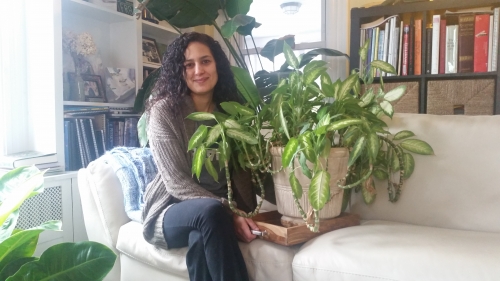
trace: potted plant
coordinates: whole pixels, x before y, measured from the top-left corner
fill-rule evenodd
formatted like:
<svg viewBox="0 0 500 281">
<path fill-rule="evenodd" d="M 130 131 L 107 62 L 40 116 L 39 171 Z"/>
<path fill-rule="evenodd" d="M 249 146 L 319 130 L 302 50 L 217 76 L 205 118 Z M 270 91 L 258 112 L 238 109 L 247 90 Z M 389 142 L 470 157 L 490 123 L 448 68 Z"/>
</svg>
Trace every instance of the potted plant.
<svg viewBox="0 0 500 281">
<path fill-rule="evenodd" d="M 117 255 L 111 250 L 100 243 L 89 241 L 77 243 L 62 243 L 50 247 L 39 257 L 32 257 L 37 245 L 39 234 L 45 230 L 51 230 L 56 231 L 61 230 L 61 221 L 48 221 L 37 227 L 25 230 L 15 229 L 16 224 L 19 214 L 19 206 L 28 198 L 43 192 L 44 172 L 40 172 L 35 166 L 30 167 L 22 167 L 12 170 L 0 177 L 0 279 L 9 281 L 20 280 L 102 280 L 112 268 Z"/>
<path fill-rule="evenodd" d="M 283 49 L 272 51 L 277 54 L 283 52 L 287 61 L 279 70 L 288 74 L 282 79 L 274 79 L 274 87 L 266 104 L 259 95 L 259 90 L 246 69 L 233 67 L 239 91 L 247 102 L 244 106 L 233 102 L 221 103 L 225 113 L 193 113 L 187 117 L 197 121 L 213 119 L 218 123 L 212 127 L 200 126 L 190 140 L 189 149 L 196 149 L 192 167 L 193 175 L 199 176 L 203 164 L 215 178 L 216 173 L 209 161 L 205 161 L 205 148 L 217 143 L 221 167 L 225 167 L 228 180 L 228 196 L 231 203 L 232 195 L 229 177 L 229 160 L 245 169 L 251 169 L 256 184 L 260 186 L 263 195 L 264 190 L 260 174 L 272 173 L 276 184 L 282 186 L 289 184 L 290 191 L 277 192 L 278 210 L 288 216 L 302 218 L 311 231 L 318 231 L 320 218 L 336 217 L 347 205 L 352 189 L 361 192 L 366 203 L 371 203 L 376 195 L 373 177 L 387 180 L 390 201 L 398 201 L 403 180 L 411 175 L 415 162 L 410 153 L 433 154 L 432 148 L 425 142 L 412 138 L 414 134 L 406 130 L 393 136 L 386 130 L 387 126 L 379 117 L 385 115 L 392 117 L 394 112 L 391 103 L 401 98 L 405 91 L 405 86 L 398 87 L 387 93 L 384 92 L 383 78 L 380 78 L 380 89 L 377 93 L 371 85 L 374 80 L 374 71 L 378 69 L 387 73 L 396 73 L 394 67 L 382 61 L 373 61 L 361 75 L 356 69 L 344 81 L 338 80 L 333 83 L 327 72 L 327 62 L 311 60 L 325 49 L 297 58 L 283 37 Z M 181 17 L 164 4 L 169 0 L 152 0 L 142 2 L 154 15 L 158 14 L 173 25 L 181 22 Z M 233 11 L 225 25 L 229 25 L 233 30 L 244 29 L 240 34 L 245 34 L 255 26 L 255 19 L 244 21 L 248 16 L 235 15 Z M 143 85 L 135 102 L 142 102 L 149 96 L 155 78 L 150 75 Z M 146 138 L 144 117 L 139 124 L 143 145 Z M 246 217 L 255 215 L 260 207 L 261 201 L 256 210 L 248 214 L 238 211 L 231 205 L 234 212 Z M 217 0 L 215 5 L 225 11 L 232 7 L 234 0 L 221 7 Z M 189 11 L 195 0 L 185 1 L 184 11 Z M 360 51 L 361 58 L 366 60 L 367 44 Z M 233 46 L 226 40 L 228 47 L 236 58 L 237 53 Z M 285 204 L 292 209 L 283 207 L 280 201 L 285 201 L 286 193 L 290 199 Z M 392 179 L 394 172 L 400 172 L 397 182 Z M 366 91 L 361 93 L 361 82 L 365 85 Z M 186 17 L 183 22 L 177 27 L 186 27 Z M 338 55 L 343 53 L 332 50 L 328 52 Z M 272 129 L 265 134 L 260 133 L 266 129 Z M 240 58 L 237 62 L 241 65 L 244 60 Z M 340 160 L 334 157 L 330 155 L 340 155 Z M 212 21 L 217 30 L 222 30 Z M 163 15 L 177 15 L 170 18 Z M 326 210 L 321 212 L 328 202 Z M 242 1 L 249 5 L 250 1 Z M 335 174 L 331 168 L 337 169 Z"/>
</svg>

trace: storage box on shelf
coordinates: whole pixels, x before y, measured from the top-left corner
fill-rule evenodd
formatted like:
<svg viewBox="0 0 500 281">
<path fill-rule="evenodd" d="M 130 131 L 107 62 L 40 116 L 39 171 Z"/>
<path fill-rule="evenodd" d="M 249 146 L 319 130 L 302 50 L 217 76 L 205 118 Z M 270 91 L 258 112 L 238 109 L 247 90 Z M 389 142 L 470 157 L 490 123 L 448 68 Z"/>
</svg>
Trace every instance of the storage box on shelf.
<svg viewBox="0 0 500 281">
<path fill-rule="evenodd" d="M 398 76 L 386 76 L 382 73 L 375 73 L 375 76 L 383 76 L 384 83 L 407 84 L 409 91 L 418 91 L 418 112 L 436 114 L 462 114 L 471 115 L 500 114 L 500 72 L 499 68 L 500 24 L 500 2 L 493 0 L 462 1 L 450 0 L 428 2 L 407 3 L 390 6 L 379 6 L 368 8 L 355 8 L 351 10 L 350 61 L 350 69 L 359 68 L 366 71 L 360 64 L 359 49 L 368 40 L 368 60 L 379 59 L 392 63 L 398 71 Z M 469 34 L 480 34 L 472 39 L 460 38 L 468 29 Z M 409 112 L 407 106 L 395 108 L 396 112 Z M 465 9 L 472 9 L 461 14 L 452 12 Z M 465 27 L 463 21 L 467 16 L 470 24 Z M 488 24 L 480 23 L 487 19 Z M 375 78 L 376 82 L 381 78 Z"/>
</svg>

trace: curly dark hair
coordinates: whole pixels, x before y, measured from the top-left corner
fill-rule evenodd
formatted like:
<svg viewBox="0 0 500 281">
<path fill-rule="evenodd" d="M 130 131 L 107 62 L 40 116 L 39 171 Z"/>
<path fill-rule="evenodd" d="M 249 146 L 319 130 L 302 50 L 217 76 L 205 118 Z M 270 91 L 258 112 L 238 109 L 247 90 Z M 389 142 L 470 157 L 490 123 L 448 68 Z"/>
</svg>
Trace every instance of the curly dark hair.
<svg viewBox="0 0 500 281">
<path fill-rule="evenodd" d="M 188 46 L 192 42 L 198 42 L 207 46 L 210 50 L 215 60 L 218 80 L 214 88 L 213 100 L 218 107 L 221 102 L 228 101 L 234 101 L 242 103 L 242 98 L 238 93 L 233 74 L 231 70 L 229 61 L 218 42 L 211 37 L 205 34 L 194 32 L 182 34 L 169 45 L 163 57 L 162 64 L 158 78 L 153 91 L 157 94 L 154 98 L 148 101 L 147 106 L 148 111 L 157 101 L 165 99 L 170 110 L 177 114 L 180 106 L 186 95 L 190 95 L 190 90 L 187 85 L 184 78 L 185 70 L 184 61 L 185 63 L 185 52 Z"/>
</svg>

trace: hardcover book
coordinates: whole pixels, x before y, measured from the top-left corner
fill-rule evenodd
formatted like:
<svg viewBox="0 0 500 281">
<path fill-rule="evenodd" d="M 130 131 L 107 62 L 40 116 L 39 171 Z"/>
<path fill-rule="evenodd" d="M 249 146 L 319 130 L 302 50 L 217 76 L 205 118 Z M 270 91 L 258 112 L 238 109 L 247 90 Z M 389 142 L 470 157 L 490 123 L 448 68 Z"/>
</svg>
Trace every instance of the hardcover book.
<svg viewBox="0 0 500 281">
<path fill-rule="evenodd" d="M 474 56 L 474 28 L 475 16 L 472 14 L 460 14 L 459 17 L 458 44 L 458 73 L 464 73 L 473 72 Z"/>
<path fill-rule="evenodd" d="M 458 25 L 450 25 L 446 27 L 446 39 L 445 62 L 445 73 L 457 73 L 457 69 L 458 40 Z"/>
<path fill-rule="evenodd" d="M 422 73 L 421 63 L 422 59 L 422 20 L 420 19 L 416 19 L 415 22 L 415 35 L 414 48 L 415 52 L 414 57 L 414 74 L 417 75 L 421 75 Z"/>
<path fill-rule="evenodd" d="M 489 20 L 490 16 L 487 14 L 481 14 L 475 15 L 474 34 L 474 72 L 487 72 L 488 68 L 488 61 L 489 27 Z"/>
</svg>

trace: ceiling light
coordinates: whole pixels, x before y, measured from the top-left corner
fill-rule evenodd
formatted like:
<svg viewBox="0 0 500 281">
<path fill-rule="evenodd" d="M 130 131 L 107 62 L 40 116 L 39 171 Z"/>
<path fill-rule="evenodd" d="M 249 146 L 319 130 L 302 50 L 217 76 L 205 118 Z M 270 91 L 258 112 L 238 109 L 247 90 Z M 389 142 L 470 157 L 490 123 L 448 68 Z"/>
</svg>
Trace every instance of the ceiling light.
<svg viewBox="0 0 500 281">
<path fill-rule="evenodd" d="M 296 0 L 294 1 L 287 1 L 285 0 L 280 6 L 285 14 L 289 15 L 296 14 L 301 6 L 301 1 Z"/>
</svg>

